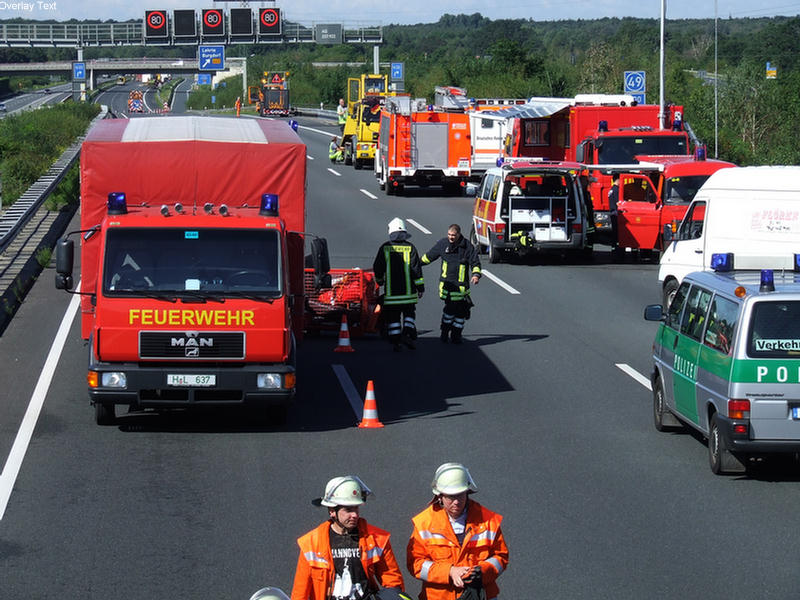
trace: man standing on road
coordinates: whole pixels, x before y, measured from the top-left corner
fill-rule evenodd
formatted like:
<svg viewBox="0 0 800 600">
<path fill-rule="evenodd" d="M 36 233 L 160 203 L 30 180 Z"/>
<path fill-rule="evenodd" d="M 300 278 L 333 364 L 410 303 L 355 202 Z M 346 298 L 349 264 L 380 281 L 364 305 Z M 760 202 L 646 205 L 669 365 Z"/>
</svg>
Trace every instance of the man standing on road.
<svg viewBox="0 0 800 600">
<path fill-rule="evenodd" d="M 441 341 L 447 343 L 449 338 L 454 344 L 461 344 L 464 325 L 470 314 L 473 305 L 469 290 L 470 282 L 476 285 L 481 277 L 481 265 L 477 250 L 461 233 L 459 224 L 453 224 L 448 228 L 447 237 L 440 239 L 421 259 L 423 265 L 427 265 L 439 258 L 443 261 L 439 286 L 439 294 L 444 303 L 441 324 Z"/>
<path fill-rule="evenodd" d="M 410 573 L 423 582 L 419 600 L 451 600 L 471 598 L 478 599 L 482 588 L 488 600 L 495 600 L 499 592 L 496 580 L 508 565 L 508 551 L 500 526 L 503 517 L 487 509 L 468 497 L 478 490 L 466 467 L 458 463 L 444 463 L 436 471 L 432 485 L 433 499 L 428 507 L 412 519 L 414 529 L 407 547 L 407 566 Z"/>
<path fill-rule="evenodd" d="M 410 236 L 402 219 L 394 218 L 388 225 L 389 240 L 380 246 L 373 264 L 376 282 L 384 288 L 382 311 L 384 321 L 387 325 L 389 341 L 397 352 L 401 350 L 401 342 L 414 350 L 417 333 L 415 318 L 415 308 L 418 298 L 422 297 L 424 290 L 424 281 L 422 273 L 422 264 L 415 246 L 409 240 Z"/>
<path fill-rule="evenodd" d="M 340 130 L 340 134 L 343 135 L 344 129 L 346 123 L 347 117 L 347 110 L 344 99 L 340 97 L 339 103 L 337 107 L 337 119 Z"/>
<path fill-rule="evenodd" d="M 300 549 L 291 600 L 362 600 L 381 587 L 404 589 L 403 579 L 391 546 L 389 533 L 369 524 L 359 516 L 359 509 L 371 492 L 357 476 L 344 476 L 331 479 L 326 486 L 323 497 L 312 500 L 312 505 L 328 507 L 329 519 L 297 540 Z"/>
</svg>

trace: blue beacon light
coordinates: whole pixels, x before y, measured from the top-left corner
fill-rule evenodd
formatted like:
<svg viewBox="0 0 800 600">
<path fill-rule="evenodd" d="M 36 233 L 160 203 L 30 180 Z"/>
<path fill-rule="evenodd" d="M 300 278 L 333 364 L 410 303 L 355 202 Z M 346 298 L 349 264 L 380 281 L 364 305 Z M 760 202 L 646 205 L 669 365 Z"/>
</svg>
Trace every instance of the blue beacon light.
<svg viewBox="0 0 800 600">
<path fill-rule="evenodd" d="M 279 196 L 276 194 L 263 194 L 262 196 L 259 214 L 262 216 L 271 216 L 273 217 L 278 216 Z"/>
<path fill-rule="evenodd" d="M 120 215 L 127 214 L 126 194 L 122 192 L 112 192 L 108 194 L 107 205 L 107 213 L 110 215 Z"/>
<path fill-rule="evenodd" d="M 774 281 L 774 273 L 772 269 L 762 269 L 761 272 L 759 292 L 775 292 Z"/>
</svg>

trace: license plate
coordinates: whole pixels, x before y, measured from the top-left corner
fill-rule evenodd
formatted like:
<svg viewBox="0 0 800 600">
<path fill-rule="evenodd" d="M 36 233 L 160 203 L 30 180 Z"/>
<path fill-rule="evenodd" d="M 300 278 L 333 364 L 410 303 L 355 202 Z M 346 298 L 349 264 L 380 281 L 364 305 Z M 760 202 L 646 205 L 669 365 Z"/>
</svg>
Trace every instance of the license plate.
<svg viewBox="0 0 800 600">
<path fill-rule="evenodd" d="M 797 407 L 792 407 L 792 418 L 796 420 L 800 420 L 800 406 L 795 406 Z"/>
<path fill-rule="evenodd" d="M 216 376 L 208 374 L 167 374 L 167 383 L 169 386 L 188 387 L 212 387 L 216 385 Z"/>
</svg>

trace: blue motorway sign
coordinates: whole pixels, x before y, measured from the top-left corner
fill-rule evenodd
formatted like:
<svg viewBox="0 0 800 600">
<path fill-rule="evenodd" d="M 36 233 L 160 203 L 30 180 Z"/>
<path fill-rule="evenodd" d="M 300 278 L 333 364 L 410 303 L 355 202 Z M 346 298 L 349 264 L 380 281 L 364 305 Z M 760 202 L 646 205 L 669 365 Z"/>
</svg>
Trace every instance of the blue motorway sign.
<svg viewBox="0 0 800 600">
<path fill-rule="evenodd" d="M 198 69 L 201 71 L 216 71 L 225 69 L 224 45 L 200 45 L 198 48 Z"/>
<path fill-rule="evenodd" d="M 212 75 L 210 74 L 204 74 L 202 73 L 197 75 L 197 84 L 200 85 L 211 85 L 212 81 Z"/>
<path fill-rule="evenodd" d="M 624 89 L 625 93 L 633 94 L 638 93 L 644 93 L 646 90 L 646 71 L 624 71 Z"/>
<path fill-rule="evenodd" d="M 390 79 L 393 81 L 400 81 L 404 80 L 404 62 L 392 62 L 390 70 Z"/>
<path fill-rule="evenodd" d="M 630 94 L 633 98 L 636 103 L 641 105 L 646 104 L 646 94 L 642 93 L 632 93 L 634 94 Z"/>
<path fill-rule="evenodd" d="M 85 62 L 72 62 L 72 79 L 75 81 L 84 81 L 86 78 L 86 67 Z"/>
</svg>

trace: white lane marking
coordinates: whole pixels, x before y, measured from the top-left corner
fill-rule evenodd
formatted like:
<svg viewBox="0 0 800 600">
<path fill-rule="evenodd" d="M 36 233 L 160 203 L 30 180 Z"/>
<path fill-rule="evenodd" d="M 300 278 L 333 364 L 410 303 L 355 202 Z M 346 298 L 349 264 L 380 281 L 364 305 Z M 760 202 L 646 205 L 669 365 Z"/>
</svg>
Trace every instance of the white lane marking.
<svg viewBox="0 0 800 600">
<path fill-rule="evenodd" d="M 350 403 L 354 413 L 359 422 L 363 416 L 363 402 L 359 396 L 357 391 L 344 366 L 340 364 L 333 364 L 332 368 L 338 379 L 342 388 Z"/>
<path fill-rule="evenodd" d="M 650 380 L 646 377 L 628 365 L 624 363 L 618 363 L 614 365 L 650 391 L 652 391 L 652 386 Z"/>
<path fill-rule="evenodd" d="M 482 268 L 481 274 L 487 277 L 499 286 L 507 291 L 512 294 L 519 295 L 520 292 L 490 272 Z"/>
<path fill-rule="evenodd" d="M 329 168 L 327 170 L 338 177 L 341 177 L 341 174 L 334 170 L 335 169 Z"/>
<path fill-rule="evenodd" d="M 335 135 L 339 138 L 339 134 L 337 131 L 336 133 L 327 131 L 320 130 L 313 128 L 305 126 L 300 125 L 299 128 L 313 132 L 323 135 L 331 137 Z"/>
<path fill-rule="evenodd" d="M 76 293 L 70 301 L 46 359 L 36 386 L 31 397 L 25 414 L 0 477 L 0 521 L 2 520 L 25 455 L 30 442 L 48 390 L 50 386 L 74 318 L 78 310 L 81 296 Z M 80 289 L 80 284 L 76 290 Z"/>
<path fill-rule="evenodd" d="M 314 160 L 314 157 L 313 157 L 309 155 L 307 155 L 307 158 L 310 160 Z"/>
<path fill-rule="evenodd" d="M 431 235 L 433 233 L 412 219 L 406 219 L 406 221 L 418 229 L 422 232 L 427 235 Z"/>
<path fill-rule="evenodd" d="M 374 195 L 368 191 L 362 188 L 360 191 L 367 196 L 372 199 L 377 199 L 377 196 Z"/>
</svg>

